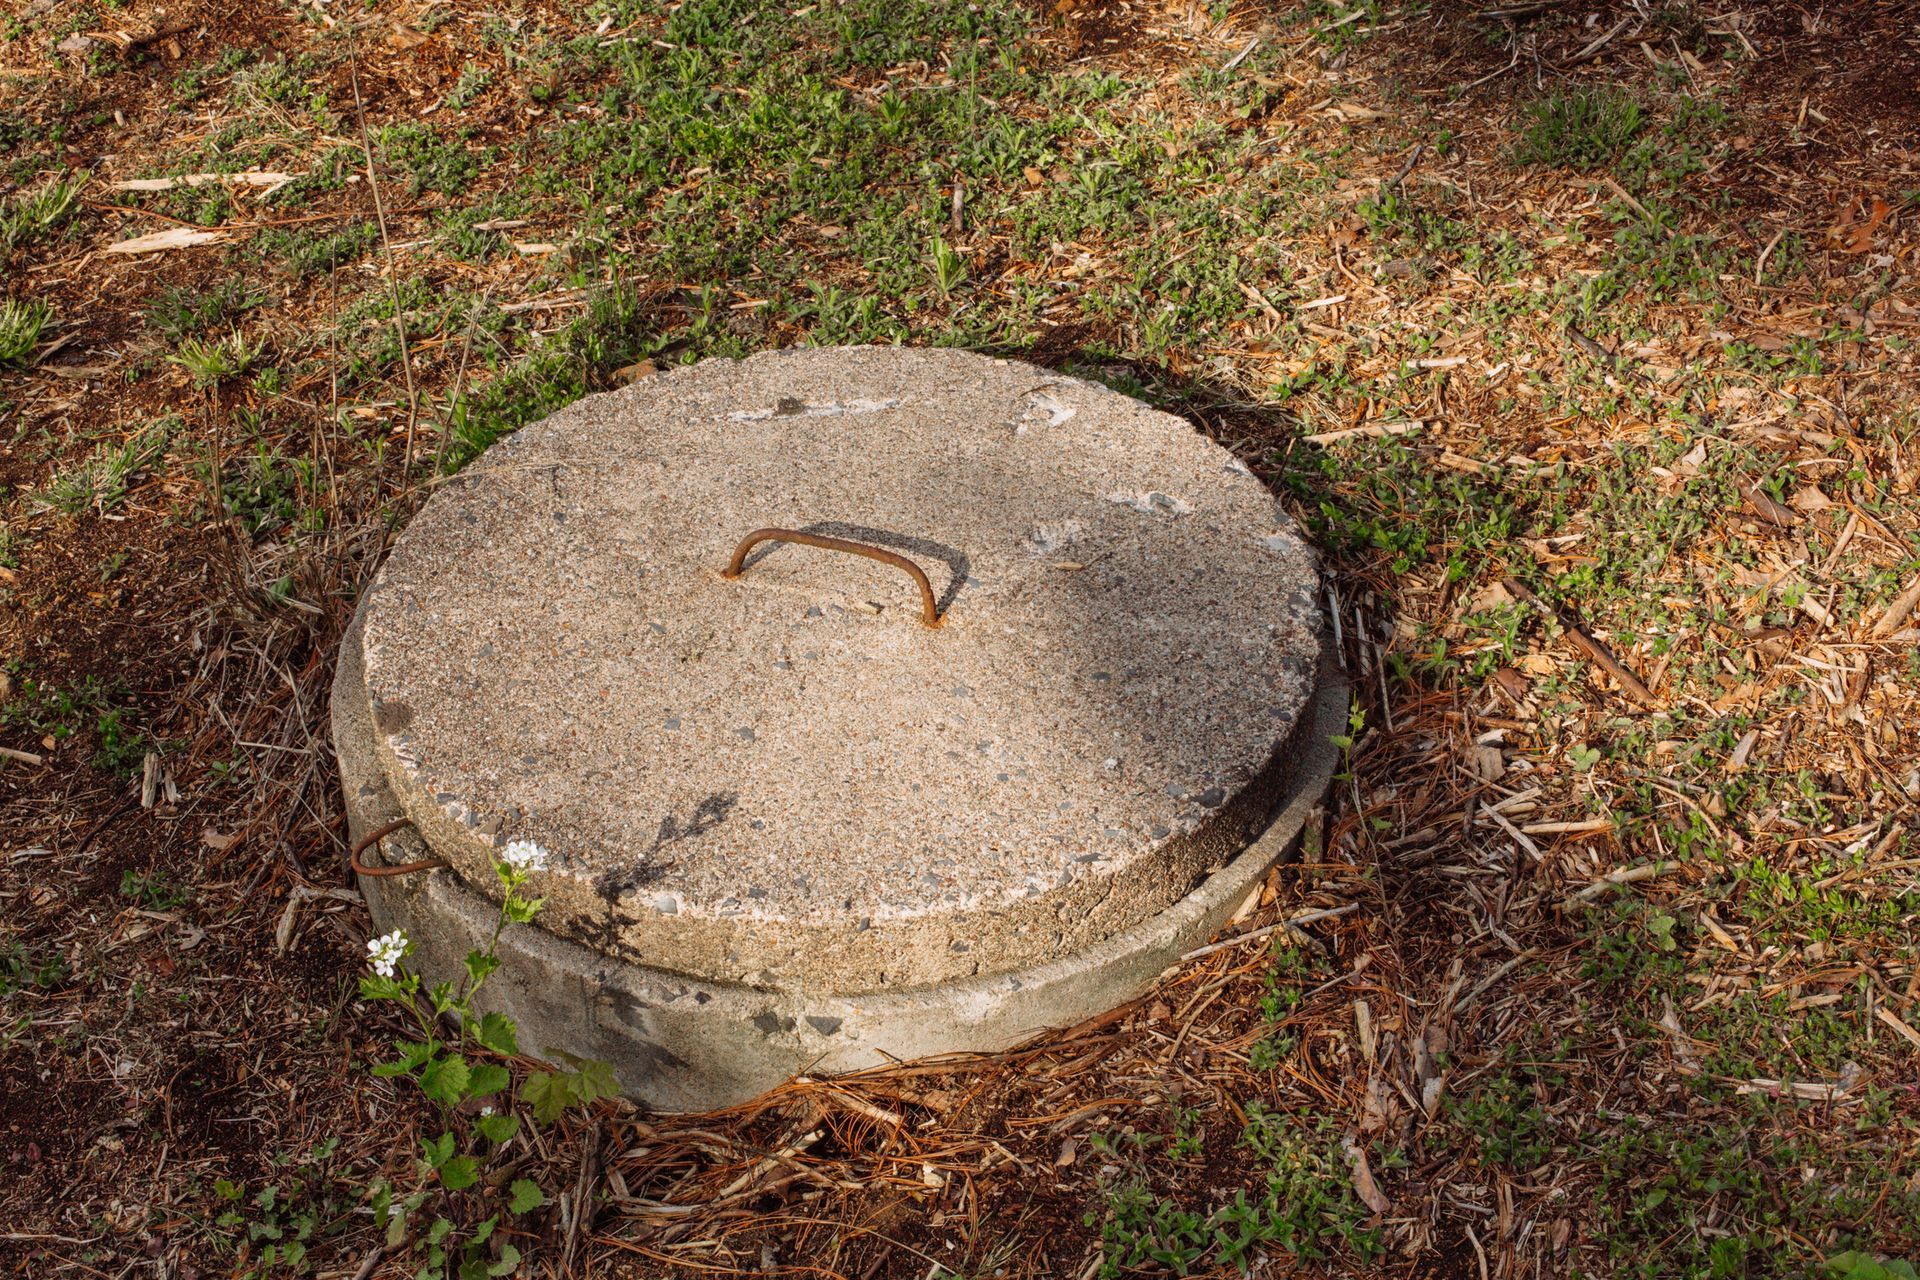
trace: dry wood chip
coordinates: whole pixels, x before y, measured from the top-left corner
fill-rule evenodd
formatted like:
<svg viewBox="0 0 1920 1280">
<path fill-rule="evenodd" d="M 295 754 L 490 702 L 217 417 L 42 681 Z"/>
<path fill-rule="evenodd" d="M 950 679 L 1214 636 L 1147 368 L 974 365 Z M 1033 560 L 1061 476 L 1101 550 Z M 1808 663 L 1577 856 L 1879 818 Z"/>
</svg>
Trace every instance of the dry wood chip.
<svg viewBox="0 0 1920 1280">
<path fill-rule="evenodd" d="M 1916 576 L 1898 596 L 1891 602 L 1875 623 L 1869 638 L 1880 640 L 1889 638 L 1898 632 L 1920 602 L 1920 576 Z"/>
<path fill-rule="evenodd" d="M 158 252 L 223 242 L 226 237 L 221 230 L 182 226 L 178 226 L 117 242 L 107 247 L 105 253 L 130 255 Z"/>
<path fill-rule="evenodd" d="M 194 187 L 222 183 L 271 188 L 276 188 L 293 181 L 295 175 L 270 171 L 246 171 L 235 173 L 197 173 L 168 178 L 141 179 L 121 181 L 110 184 L 110 189 L 118 191 L 151 192 L 165 192 L 180 187 Z"/>
<path fill-rule="evenodd" d="M 1875 1010 L 1877 1018 L 1917 1048 L 1920 1048 L 1920 1033 L 1883 1005 Z"/>
<path fill-rule="evenodd" d="M 1299 437 L 1307 443 L 1322 445 L 1355 438 L 1375 438 L 1407 434 L 1421 430 L 1425 424 L 1420 421 L 1402 421 L 1369 424 Z"/>
</svg>

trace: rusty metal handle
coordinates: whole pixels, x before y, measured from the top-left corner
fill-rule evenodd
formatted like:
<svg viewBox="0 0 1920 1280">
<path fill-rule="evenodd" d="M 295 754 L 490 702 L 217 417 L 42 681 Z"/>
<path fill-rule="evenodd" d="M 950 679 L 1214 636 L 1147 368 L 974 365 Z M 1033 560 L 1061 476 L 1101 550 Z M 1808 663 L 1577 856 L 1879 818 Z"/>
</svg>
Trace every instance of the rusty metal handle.
<svg viewBox="0 0 1920 1280">
<path fill-rule="evenodd" d="M 855 541 L 778 527 L 768 527 L 751 532 L 738 544 L 722 576 L 731 579 L 739 577 L 744 570 L 745 556 L 760 542 L 775 541 L 794 543 L 853 554 L 898 568 L 909 574 L 918 586 L 921 597 L 923 621 L 927 627 L 940 627 L 942 619 L 931 584 L 924 571 L 910 559 L 887 549 Z"/>
<path fill-rule="evenodd" d="M 399 875 L 446 867 L 446 860 L 436 857 L 398 865 L 373 866 L 362 862 L 360 856 L 387 836 L 413 824 L 411 819 L 403 817 L 368 833 L 350 849 L 348 862 L 351 871 L 357 875 L 377 877 Z"/>
</svg>

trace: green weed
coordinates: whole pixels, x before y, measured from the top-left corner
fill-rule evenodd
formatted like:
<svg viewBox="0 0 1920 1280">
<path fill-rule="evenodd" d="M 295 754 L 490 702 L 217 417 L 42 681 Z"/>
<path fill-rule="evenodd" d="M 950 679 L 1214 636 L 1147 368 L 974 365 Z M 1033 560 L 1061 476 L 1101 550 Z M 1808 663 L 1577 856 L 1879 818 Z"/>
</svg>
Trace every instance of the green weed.
<svg viewBox="0 0 1920 1280">
<path fill-rule="evenodd" d="M 32 947 L 13 939 L 0 954 L 0 997 L 5 997 L 19 991 L 34 989 L 47 990 L 59 986 L 69 974 L 68 966 L 64 957 L 49 948 Z"/>
<path fill-rule="evenodd" d="M 24 362 L 37 346 L 43 331 L 52 314 L 51 307 L 37 300 L 19 301 L 10 299 L 0 303 L 0 364 Z"/>
<path fill-rule="evenodd" d="M 237 331 L 211 341 L 190 337 L 183 340 L 175 353 L 167 357 L 169 362 L 181 365 L 191 373 L 199 386 L 211 386 L 227 378 L 241 375 L 253 366 L 262 353 L 262 348 L 252 344 Z"/>
<path fill-rule="evenodd" d="M 28 245 L 52 233 L 69 217 L 89 176 L 83 173 L 69 177 L 56 178 L 34 193 L 0 201 L 0 251 L 7 251 Z"/>
<path fill-rule="evenodd" d="M 0 707 L 0 725 L 17 728 L 60 743 L 90 731 L 99 745 L 92 761 L 96 768 L 128 777 L 142 762 L 148 748 L 147 740 L 128 725 L 129 709 L 114 704 L 115 690 L 91 676 L 65 689 L 22 676 L 16 694 Z"/>
<path fill-rule="evenodd" d="M 1368 1212 L 1357 1200 L 1335 1135 L 1328 1124 L 1313 1125 L 1255 1102 L 1247 1107 L 1247 1121 L 1238 1141 L 1256 1163 L 1255 1185 L 1204 1209 L 1163 1197 L 1153 1189 L 1153 1180 L 1135 1156 L 1111 1141 L 1096 1137 L 1096 1150 L 1120 1160 L 1117 1172 L 1101 1178 L 1101 1209 L 1086 1214 L 1086 1225 L 1100 1228 L 1103 1254 L 1099 1275 L 1114 1278 L 1152 1266 L 1185 1275 L 1203 1267 L 1248 1269 L 1259 1253 L 1278 1249 L 1300 1263 L 1344 1253 L 1365 1260 L 1380 1251 L 1378 1228 L 1367 1226 Z"/>
<path fill-rule="evenodd" d="M 1521 135 L 1514 154 L 1517 162 L 1583 170 L 1602 168 L 1623 154 L 1648 124 L 1647 112 L 1638 100 L 1626 92 L 1612 88 L 1562 90 L 1525 107 Z"/>
<path fill-rule="evenodd" d="M 189 897 L 187 890 L 173 883 L 165 869 L 142 873 L 129 868 L 123 871 L 119 886 L 120 894 L 142 908 L 153 911 L 167 911 L 186 902 Z"/>
<path fill-rule="evenodd" d="M 87 460 L 79 466 L 58 474 L 46 489 L 30 496 L 30 500 L 37 508 L 73 515 L 90 510 L 103 515 L 119 505 L 138 478 L 162 459 L 177 420 L 169 418 L 153 424 L 117 445 L 97 445 Z"/>
<path fill-rule="evenodd" d="M 144 321 L 151 330 L 177 343 L 216 329 L 231 329 L 238 318 L 264 301 L 243 279 L 229 279 L 203 292 L 189 287 L 175 286 L 161 289 L 147 302 Z"/>
</svg>

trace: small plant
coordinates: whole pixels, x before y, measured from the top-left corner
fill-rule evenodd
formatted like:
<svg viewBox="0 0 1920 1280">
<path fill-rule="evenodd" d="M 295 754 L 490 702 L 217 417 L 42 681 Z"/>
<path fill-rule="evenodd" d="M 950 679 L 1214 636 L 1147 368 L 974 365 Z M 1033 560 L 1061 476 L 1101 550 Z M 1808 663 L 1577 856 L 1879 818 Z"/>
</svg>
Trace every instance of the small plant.
<svg viewBox="0 0 1920 1280">
<path fill-rule="evenodd" d="M 109 699 L 121 692 L 91 677 L 65 689 L 24 676 L 14 697 L 0 706 L 0 725 L 24 729 L 59 743 L 91 728 L 99 744 L 92 764 L 101 770 L 129 775 L 142 761 L 148 748 L 147 740 L 127 725 L 128 709 L 109 705 Z"/>
<path fill-rule="evenodd" d="M 94 728 L 100 745 L 93 759 L 94 768 L 124 776 L 131 776 L 143 763 L 148 747 L 145 737 L 127 725 L 125 709 L 110 706 L 99 711 Z"/>
<path fill-rule="evenodd" d="M 1136 1159 L 1096 1136 L 1095 1148 L 1121 1159 L 1100 1179 L 1105 1212 L 1088 1212 L 1085 1223 L 1100 1228 L 1104 1256 L 1097 1275 L 1114 1278 L 1150 1267 L 1167 1268 L 1182 1276 L 1202 1267 L 1250 1269 L 1259 1254 L 1278 1248 L 1298 1262 L 1324 1258 L 1336 1250 L 1365 1259 L 1380 1252 L 1379 1229 L 1367 1225 L 1368 1212 L 1356 1196 L 1336 1138 L 1324 1125 L 1316 1129 L 1256 1101 L 1249 1105 L 1240 1141 L 1264 1171 L 1253 1190 L 1241 1189 L 1209 1211 L 1157 1194 Z"/>
<path fill-rule="evenodd" d="M 145 318 L 147 326 L 176 343 L 220 327 L 230 327 L 242 313 L 259 305 L 262 299 L 251 291 L 245 281 L 233 278 L 203 292 L 186 287 L 170 287 L 158 291 L 147 304 Z"/>
<path fill-rule="evenodd" d="M 89 175 L 81 174 L 73 177 L 56 179 L 35 193 L 0 202 L 0 250 L 7 250 L 26 245 L 56 229 L 70 214 Z"/>
<path fill-rule="evenodd" d="M 1557 93 L 1526 108 L 1526 120 L 1515 156 L 1520 163 L 1539 164 L 1582 170 L 1598 169 L 1619 157 L 1647 124 L 1646 110 L 1631 95 L 1611 88 Z"/>
<path fill-rule="evenodd" d="M 452 193 L 462 191 L 480 171 L 482 161 L 491 162 L 492 152 L 477 157 L 459 141 L 445 139 L 429 124 L 413 121 L 388 125 L 378 131 L 375 139 L 382 162 L 405 172 L 410 195 L 417 196 L 428 190 Z"/>
<path fill-rule="evenodd" d="M 166 871 L 160 870 L 142 873 L 129 868 L 123 872 L 119 887 L 120 894 L 142 908 L 154 911 L 166 911 L 187 901 L 189 895 L 185 889 L 172 883 Z"/>
<path fill-rule="evenodd" d="M 59 953 L 29 947 L 16 940 L 9 943 L 0 956 L 0 998 L 25 989 L 51 989 L 64 981 L 68 972 L 66 961 Z"/>
<path fill-rule="evenodd" d="M 461 110 L 472 104 L 493 81 L 492 73 L 469 60 L 464 66 L 454 85 L 445 97 L 445 106 L 454 110 Z"/>
<path fill-rule="evenodd" d="M 239 456 L 237 464 L 223 468 L 219 490 L 226 515 L 238 518 L 248 534 L 258 536 L 292 524 L 311 531 L 324 527 L 325 511 L 318 505 L 307 505 L 307 498 L 314 493 L 318 482 L 311 459 L 288 459 L 264 440 L 258 440 L 252 454 Z M 210 464 L 195 469 L 211 488 L 212 469 Z"/>
<path fill-rule="evenodd" d="M 190 337 L 182 341 L 176 353 L 168 357 L 169 361 L 188 369 L 201 387 L 214 385 L 226 378 L 243 374 L 256 362 L 261 353 L 261 348 L 249 344 L 243 336 L 236 332 L 210 342 Z"/>
<path fill-rule="evenodd" d="M 32 496 L 31 501 L 40 509 L 75 515 L 90 509 L 102 514 L 119 505 L 138 476 L 163 457 L 175 419 L 168 419 L 156 423 L 117 446 L 100 445 L 82 465 L 58 475 L 46 490 Z"/>
<path fill-rule="evenodd" d="M 9 300 L 0 304 L 0 364 L 23 362 L 36 347 L 47 322 L 51 317 L 51 309 L 47 304 L 34 300 L 25 301 Z"/>
<path fill-rule="evenodd" d="M 302 279 L 325 273 L 360 260 L 378 240 L 378 226 L 373 220 L 349 224 L 340 230 L 329 233 L 307 230 L 270 229 L 259 238 L 257 248 L 262 261 L 272 268 Z"/>
<path fill-rule="evenodd" d="M 948 296 L 964 282 L 967 276 L 967 268 L 964 258 L 941 237 L 936 235 L 932 243 L 929 268 L 935 284 L 943 297 Z"/>
<path fill-rule="evenodd" d="M 518 1054 L 516 1024 L 499 1012 L 477 1012 L 473 999 L 500 965 L 497 943 L 507 925 L 531 922 L 544 901 L 524 893 L 530 878 L 547 867 L 547 853 L 531 840 L 510 842 L 493 865 L 504 895 L 486 946 L 467 955 L 462 979 L 427 985 L 404 965 L 413 943 L 398 929 L 368 943 L 371 973 L 360 981 L 362 998 L 398 1003 L 419 1029 L 421 1039 L 395 1042 L 396 1057 L 371 1068 L 376 1077 L 410 1079 L 441 1109 L 445 1130 L 424 1140 L 407 1190 L 378 1178 L 369 1196 L 376 1222 L 385 1226 L 387 1250 L 419 1259 L 416 1276 L 431 1280 L 512 1274 L 522 1260 L 518 1247 L 495 1233 L 504 1215 L 522 1216 L 545 1204 L 545 1191 L 529 1177 L 510 1177 L 514 1167 L 504 1156 L 520 1129 L 520 1117 L 486 1100 L 505 1098 L 512 1080 L 506 1065 L 490 1060 Z M 608 1063 L 570 1058 L 568 1070 L 530 1072 L 518 1095 L 536 1123 L 549 1123 L 569 1107 L 586 1105 L 617 1092 Z M 499 1179 L 486 1176 L 497 1164 Z"/>
</svg>

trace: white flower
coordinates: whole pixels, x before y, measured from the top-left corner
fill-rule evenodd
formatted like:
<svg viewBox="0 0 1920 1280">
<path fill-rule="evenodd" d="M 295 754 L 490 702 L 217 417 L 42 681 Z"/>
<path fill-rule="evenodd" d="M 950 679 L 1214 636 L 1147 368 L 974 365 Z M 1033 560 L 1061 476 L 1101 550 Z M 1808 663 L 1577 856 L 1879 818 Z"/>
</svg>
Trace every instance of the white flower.
<svg viewBox="0 0 1920 1280">
<path fill-rule="evenodd" d="M 386 935 L 373 939 L 367 943 L 371 967 L 378 976 L 389 978 L 394 976 L 398 962 L 404 957 L 409 947 L 409 941 L 402 930 L 397 929 Z"/>
<path fill-rule="evenodd" d="M 548 863 L 548 852 L 532 840 L 515 840 L 508 844 L 502 854 L 502 862 L 513 871 L 524 873 L 546 870 Z"/>
<path fill-rule="evenodd" d="M 480 1115 L 484 1117 L 493 1115 L 495 1111 L 494 1107 L 490 1105 L 483 1105 L 480 1110 Z"/>
</svg>

